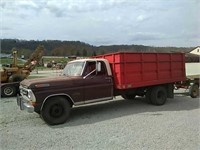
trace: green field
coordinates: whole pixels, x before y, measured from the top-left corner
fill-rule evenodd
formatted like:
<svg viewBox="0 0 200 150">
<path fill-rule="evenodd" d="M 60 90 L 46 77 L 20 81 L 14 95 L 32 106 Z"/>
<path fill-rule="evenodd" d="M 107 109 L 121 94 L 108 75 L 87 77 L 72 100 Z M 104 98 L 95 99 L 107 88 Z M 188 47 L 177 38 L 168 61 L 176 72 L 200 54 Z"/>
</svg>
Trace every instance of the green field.
<svg viewBox="0 0 200 150">
<path fill-rule="evenodd" d="M 43 59 L 43 63 L 47 63 L 53 61 L 59 63 L 66 63 L 72 60 L 68 58 L 63 58 L 65 57 L 61 58 L 55 58 L 51 57 L 53 58 L 41 58 Z"/>
<path fill-rule="evenodd" d="M 43 59 L 43 63 L 48 63 L 52 61 L 59 63 L 66 63 L 70 61 L 70 59 L 68 58 L 63 58 L 65 57 L 61 58 L 41 58 Z M 1 58 L 0 64 L 12 64 L 13 63 L 13 59 L 11 58 Z M 25 60 L 24 62 L 20 60 L 18 60 L 18 64 L 24 64 Z"/>
<path fill-rule="evenodd" d="M 1 59 L 0 64 L 4 65 L 2 64 L 12 64 L 13 63 L 13 59 L 11 58 L 1 58 L 0 61 Z M 20 65 L 23 65 L 24 63 L 24 62 L 20 60 L 19 59 L 17 63 Z"/>
</svg>

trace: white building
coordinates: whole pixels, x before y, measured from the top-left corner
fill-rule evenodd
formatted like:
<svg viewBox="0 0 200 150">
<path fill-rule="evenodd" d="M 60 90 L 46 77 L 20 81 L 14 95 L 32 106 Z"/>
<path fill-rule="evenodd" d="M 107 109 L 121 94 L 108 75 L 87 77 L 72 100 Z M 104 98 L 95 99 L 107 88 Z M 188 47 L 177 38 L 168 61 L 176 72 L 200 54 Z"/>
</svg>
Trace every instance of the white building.
<svg viewBox="0 0 200 150">
<path fill-rule="evenodd" d="M 200 56 L 200 46 L 197 46 L 194 50 L 190 51 L 191 54 L 195 54 Z"/>
<path fill-rule="evenodd" d="M 200 46 L 197 46 L 196 48 L 192 50 L 188 53 L 186 55 L 186 61 L 187 63 L 185 64 L 186 70 L 186 76 L 192 79 L 192 78 L 199 77 L 200 77 Z"/>
</svg>

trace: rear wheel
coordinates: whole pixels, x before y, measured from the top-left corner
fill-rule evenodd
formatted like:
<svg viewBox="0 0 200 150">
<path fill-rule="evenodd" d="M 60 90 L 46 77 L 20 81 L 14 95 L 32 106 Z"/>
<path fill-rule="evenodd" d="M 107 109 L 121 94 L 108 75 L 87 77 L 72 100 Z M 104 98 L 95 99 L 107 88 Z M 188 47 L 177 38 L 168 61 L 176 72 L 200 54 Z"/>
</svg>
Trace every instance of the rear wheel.
<svg viewBox="0 0 200 150">
<path fill-rule="evenodd" d="M 49 99 L 45 102 L 45 103 L 41 111 L 41 116 L 46 123 L 50 125 L 52 125 L 61 124 L 66 122 L 69 116 L 71 108 L 69 101 L 62 97 L 53 97 Z"/>
<path fill-rule="evenodd" d="M 145 95 L 145 101 L 150 104 L 152 103 L 151 100 L 151 92 L 152 92 L 151 88 L 148 88 Z"/>
<path fill-rule="evenodd" d="M 199 95 L 199 86 L 196 84 L 194 84 L 190 87 L 189 92 L 190 96 L 193 98 L 197 98 Z"/>
<path fill-rule="evenodd" d="M 11 97 L 16 95 L 17 94 L 17 90 L 15 86 L 11 85 L 6 85 L 2 87 L 1 90 L 1 96 L 4 97 Z"/>
<path fill-rule="evenodd" d="M 153 88 L 152 87 L 151 96 L 151 103 L 155 105 L 161 105 L 165 104 L 165 103 L 167 99 L 167 93 L 165 88 L 161 86 L 157 86 Z"/>
</svg>

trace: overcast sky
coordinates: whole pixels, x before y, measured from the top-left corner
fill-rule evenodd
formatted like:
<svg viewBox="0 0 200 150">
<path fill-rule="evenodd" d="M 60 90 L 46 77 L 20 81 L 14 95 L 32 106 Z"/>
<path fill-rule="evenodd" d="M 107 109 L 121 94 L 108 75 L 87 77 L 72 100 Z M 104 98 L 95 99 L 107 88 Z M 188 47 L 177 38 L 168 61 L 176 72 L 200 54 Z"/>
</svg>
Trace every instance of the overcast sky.
<svg viewBox="0 0 200 150">
<path fill-rule="evenodd" d="M 1 0 L 0 4 L 1 14 L 1 27 L 1 38 L 12 38 L 28 40 L 56 40 L 79 41 L 85 42 L 89 44 L 97 46 L 102 45 L 125 44 L 138 44 L 152 46 L 172 46 L 183 47 L 200 46 L 200 0 Z"/>
</svg>

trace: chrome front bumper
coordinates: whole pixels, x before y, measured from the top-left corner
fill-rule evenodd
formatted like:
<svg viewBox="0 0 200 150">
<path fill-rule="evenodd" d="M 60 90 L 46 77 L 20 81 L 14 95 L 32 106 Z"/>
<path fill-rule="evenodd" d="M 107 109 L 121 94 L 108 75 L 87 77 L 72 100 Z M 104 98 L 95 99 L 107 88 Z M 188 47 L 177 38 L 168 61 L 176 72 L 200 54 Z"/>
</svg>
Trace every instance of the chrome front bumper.
<svg viewBox="0 0 200 150">
<path fill-rule="evenodd" d="M 24 100 L 22 96 L 17 95 L 17 104 L 20 108 L 20 110 L 25 110 L 30 113 L 33 113 L 34 112 L 34 108 L 28 101 Z"/>
</svg>

